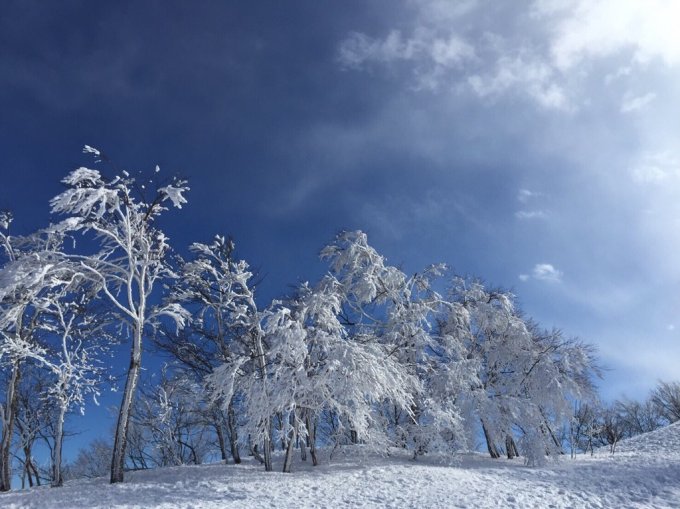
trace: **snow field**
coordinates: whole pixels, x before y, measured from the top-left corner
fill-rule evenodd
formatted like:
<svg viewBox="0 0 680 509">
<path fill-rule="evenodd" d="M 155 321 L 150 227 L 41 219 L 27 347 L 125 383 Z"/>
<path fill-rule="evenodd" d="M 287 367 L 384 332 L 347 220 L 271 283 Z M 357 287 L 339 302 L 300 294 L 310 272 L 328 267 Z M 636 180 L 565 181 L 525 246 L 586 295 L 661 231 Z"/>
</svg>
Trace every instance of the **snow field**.
<svg viewBox="0 0 680 509">
<path fill-rule="evenodd" d="M 400 451 L 386 458 L 366 454 L 359 448 L 347 448 L 330 458 L 328 451 L 322 451 L 323 464 L 315 468 L 296 459 L 293 474 L 267 473 L 252 458 L 237 466 L 217 464 L 179 467 L 128 473 L 124 484 L 109 485 L 106 478 L 70 482 L 60 489 L 42 488 L 0 495 L 0 506 L 8 509 L 31 508 L 155 508 L 161 509 L 258 508 L 335 508 L 339 507 L 434 508 L 680 508 L 680 423 L 622 442 L 615 456 L 600 449 L 594 456 L 580 455 L 573 460 L 565 456 L 542 467 L 526 467 L 521 460 L 492 459 L 477 453 L 460 455 L 453 466 L 427 457 L 414 461 Z M 282 457 L 277 457 L 275 466 L 281 467 Z"/>
</svg>

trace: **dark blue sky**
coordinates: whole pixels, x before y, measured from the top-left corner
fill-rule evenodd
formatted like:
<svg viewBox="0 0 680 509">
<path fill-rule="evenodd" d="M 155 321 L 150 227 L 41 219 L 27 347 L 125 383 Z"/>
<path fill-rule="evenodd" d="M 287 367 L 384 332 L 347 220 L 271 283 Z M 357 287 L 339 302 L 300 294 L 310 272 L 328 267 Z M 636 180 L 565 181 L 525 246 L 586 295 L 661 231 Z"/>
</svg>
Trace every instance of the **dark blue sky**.
<svg viewBox="0 0 680 509">
<path fill-rule="evenodd" d="M 84 144 L 94 145 L 128 169 L 151 171 L 158 163 L 165 175 L 179 174 L 190 179 L 189 205 L 165 218 L 164 227 L 181 253 L 191 241 L 208 241 L 216 232 L 233 234 L 241 255 L 265 275 L 261 295 L 270 299 L 300 279 L 315 279 L 323 269 L 316 253 L 339 229 L 362 228 L 387 259 L 410 272 L 434 262 L 448 262 L 454 269 L 515 290 L 524 309 L 548 327 L 553 325 L 600 346 L 603 363 L 612 368 L 603 385 L 605 397 L 641 396 L 660 378 L 679 378 L 680 249 L 680 148 L 677 143 L 680 112 L 680 41 L 672 22 L 678 5 L 660 0 L 645 8 L 638 2 L 559 0 L 517 3 L 475 1 L 205 2 L 39 2 L 7 0 L 0 7 L 0 207 L 15 210 L 17 231 L 26 232 L 49 222 L 48 200 L 61 190 L 59 180 L 72 168 L 92 162 L 80 152 Z"/>
</svg>

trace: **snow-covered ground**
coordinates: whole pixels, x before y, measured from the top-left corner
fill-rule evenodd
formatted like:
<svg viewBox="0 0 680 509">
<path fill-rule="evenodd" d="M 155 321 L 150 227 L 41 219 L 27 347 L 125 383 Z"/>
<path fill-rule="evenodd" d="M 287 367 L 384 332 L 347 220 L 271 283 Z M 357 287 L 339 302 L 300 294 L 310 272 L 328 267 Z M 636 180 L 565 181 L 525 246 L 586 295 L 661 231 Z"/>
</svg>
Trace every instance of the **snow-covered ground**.
<svg viewBox="0 0 680 509">
<path fill-rule="evenodd" d="M 622 442 L 614 456 L 599 450 L 594 457 L 582 455 L 573 460 L 566 456 L 541 468 L 525 467 L 521 460 L 492 460 L 480 454 L 463 455 L 455 466 L 440 463 L 431 458 L 414 461 L 400 455 L 384 458 L 364 455 L 359 449 L 346 449 L 345 454 L 336 452 L 332 459 L 324 457 L 324 465 L 314 468 L 299 461 L 293 474 L 266 473 L 250 459 L 240 466 L 218 464 L 171 468 L 127 474 L 125 483 L 111 486 L 103 479 L 70 482 L 60 489 L 42 488 L 0 495 L 0 508 L 74 508 L 79 507 L 116 508 L 252 508 L 323 507 L 464 508 L 504 507 L 511 508 L 680 508 L 680 423 Z"/>
</svg>

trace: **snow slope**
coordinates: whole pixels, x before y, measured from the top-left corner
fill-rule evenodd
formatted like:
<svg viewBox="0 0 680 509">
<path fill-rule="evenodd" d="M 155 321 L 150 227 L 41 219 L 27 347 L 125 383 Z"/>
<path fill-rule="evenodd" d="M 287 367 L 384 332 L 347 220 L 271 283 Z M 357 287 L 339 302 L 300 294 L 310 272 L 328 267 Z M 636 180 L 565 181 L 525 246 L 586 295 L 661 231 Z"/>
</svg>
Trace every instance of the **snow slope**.
<svg viewBox="0 0 680 509">
<path fill-rule="evenodd" d="M 266 473 L 250 459 L 240 466 L 218 464 L 171 468 L 127 474 L 126 483 L 111 486 L 103 479 L 70 482 L 61 489 L 42 488 L 0 495 L 0 507 L 7 508 L 182 508 L 393 507 L 492 508 L 680 508 L 680 422 L 668 427 L 622 442 L 614 456 L 602 451 L 573 460 L 565 457 L 542 468 L 530 468 L 515 460 L 492 460 L 480 454 L 462 455 L 454 467 L 429 458 L 415 462 L 400 454 L 385 458 L 366 455 L 359 449 L 347 449 L 331 458 L 323 457 L 324 464 L 315 468 L 299 461 L 293 474 Z"/>
</svg>

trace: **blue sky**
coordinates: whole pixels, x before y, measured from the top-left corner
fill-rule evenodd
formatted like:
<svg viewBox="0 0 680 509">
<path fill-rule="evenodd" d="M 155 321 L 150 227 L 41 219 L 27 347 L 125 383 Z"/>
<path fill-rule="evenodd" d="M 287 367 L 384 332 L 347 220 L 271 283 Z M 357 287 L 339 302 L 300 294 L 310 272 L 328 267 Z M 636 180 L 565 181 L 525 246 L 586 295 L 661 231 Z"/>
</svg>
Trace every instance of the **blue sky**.
<svg viewBox="0 0 680 509">
<path fill-rule="evenodd" d="M 643 397 L 658 379 L 680 379 L 680 129 L 680 4 L 672 1 L 602 1 L 556 0 L 517 2 L 424 0 L 420 1 L 324 2 L 55 2 L 5 1 L 0 8 L 0 175 L 0 207 L 14 209 L 17 230 L 27 232 L 49 222 L 48 200 L 61 190 L 59 180 L 72 168 L 91 162 L 80 152 L 84 143 L 100 148 L 126 168 L 152 171 L 154 165 L 190 179 L 189 205 L 166 218 L 165 228 L 179 252 L 192 241 L 207 241 L 216 233 L 232 233 L 241 254 L 264 275 L 261 305 L 301 279 L 315 279 L 323 269 L 316 253 L 340 229 L 362 228 L 386 258 L 411 273 L 433 262 L 447 262 L 459 273 L 472 274 L 513 290 L 525 311 L 546 326 L 556 326 L 597 345 L 608 372 L 602 386 L 604 397 Z"/>
</svg>

